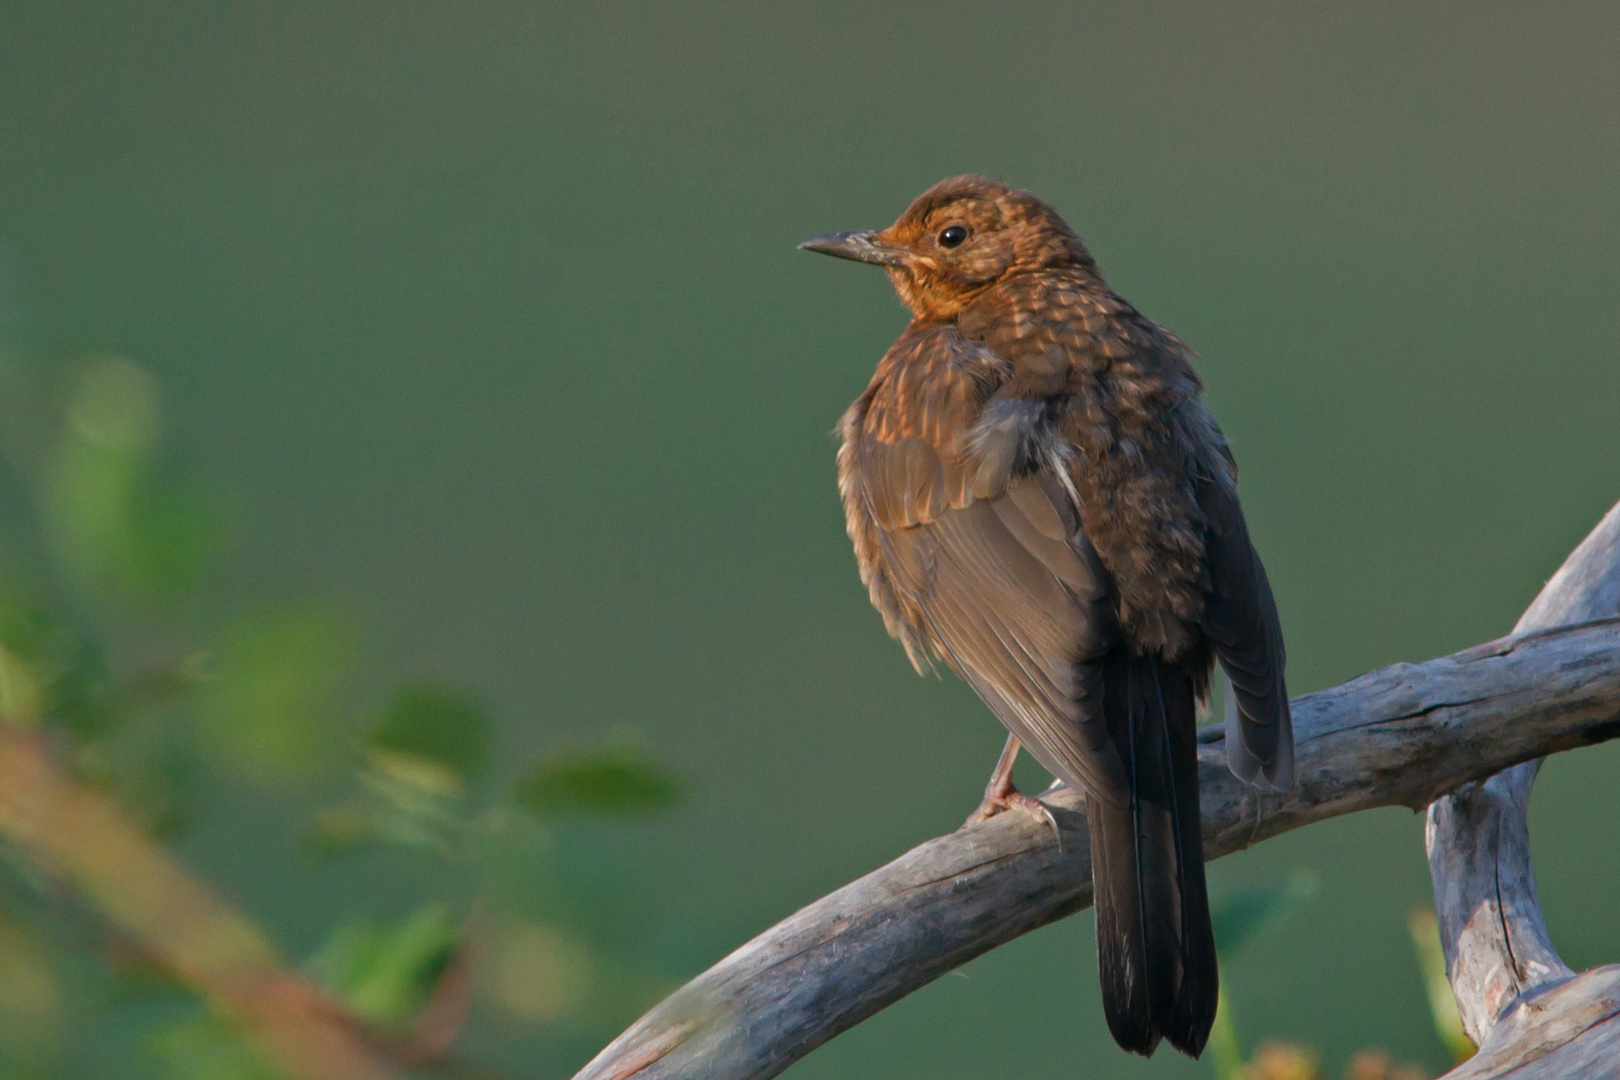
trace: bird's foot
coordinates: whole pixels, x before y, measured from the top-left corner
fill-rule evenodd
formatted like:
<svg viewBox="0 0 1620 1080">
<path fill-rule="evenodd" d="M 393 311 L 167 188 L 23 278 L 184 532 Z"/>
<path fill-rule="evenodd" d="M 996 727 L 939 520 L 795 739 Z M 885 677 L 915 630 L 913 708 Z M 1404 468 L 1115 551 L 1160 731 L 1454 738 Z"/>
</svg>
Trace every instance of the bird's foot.
<svg viewBox="0 0 1620 1080">
<path fill-rule="evenodd" d="M 1049 807 L 1040 800 L 1018 792 L 1012 783 L 1012 772 L 1020 747 L 1019 739 L 1010 735 L 985 790 L 984 798 L 979 806 L 964 822 L 964 826 L 983 821 L 1002 811 L 1015 810 L 1031 817 L 1037 825 L 1044 824 L 1051 828 L 1061 851 L 1061 832 Z"/>
<path fill-rule="evenodd" d="M 1049 807 L 1039 799 L 1019 792 L 1008 784 L 1004 790 L 988 791 L 980 805 L 965 821 L 963 825 L 969 825 L 986 820 L 1002 811 L 1016 811 L 1027 815 L 1039 825 L 1043 824 L 1051 828 L 1061 845 L 1061 832 Z"/>
</svg>

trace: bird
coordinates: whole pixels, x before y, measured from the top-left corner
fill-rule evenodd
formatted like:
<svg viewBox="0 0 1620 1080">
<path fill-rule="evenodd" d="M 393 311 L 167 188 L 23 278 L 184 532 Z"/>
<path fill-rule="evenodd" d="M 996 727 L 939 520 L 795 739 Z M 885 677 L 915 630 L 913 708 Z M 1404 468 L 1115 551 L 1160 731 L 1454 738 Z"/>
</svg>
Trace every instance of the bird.
<svg viewBox="0 0 1620 1080">
<path fill-rule="evenodd" d="M 800 248 L 882 267 L 912 318 L 838 425 L 838 482 L 847 530 L 871 601 L 920 674 L 941 662 L 961 675 L 1010 734 L 971 823 L 1011 809 L 1057 826 L 1046 806 L 1013 786 L 1012 768 L 1022 747 L 1061 783 L 1084 793 L 1091 859 L 1099 972 L 1106 1024 L 1122 1049 L 1149 1057 L 1162 1040 L 1195 1059 L 1207 1042 L 1218 1004 L 1218 968 L 1203 865 L 1196 728 L 1217 661 L 1228 676 L 1225 741 L 1228 766 L 1241 780 L 1268 791 L 1292 786 L 1294 750 L 1282 634 L 1274 597 L 1239 504 L 1235 457 L 1205 403 L 1192 349 L 1113 292 L 1081 238 L 1048 203 L 1002 182 L 965 174 L 940 181 L 917 197 L 891 227 L 815 236 Z"/>
</svg>

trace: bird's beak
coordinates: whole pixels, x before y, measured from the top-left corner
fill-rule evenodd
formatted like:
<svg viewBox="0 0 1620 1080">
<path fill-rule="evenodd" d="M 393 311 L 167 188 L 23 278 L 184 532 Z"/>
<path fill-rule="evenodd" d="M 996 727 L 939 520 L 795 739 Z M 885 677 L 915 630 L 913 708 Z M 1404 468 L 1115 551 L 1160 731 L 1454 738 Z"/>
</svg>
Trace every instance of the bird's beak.
<svg viewBox="0 0 1620 1080">
<path fill-rule="evenodd" d="M 799 249 L 818 252 L 840 258 L 887 266 L 902 266 L 909 253 L 904 249 L 886 244 L 878 239 L 878 232 L 871 230 L 862 230 L 833 233 L 813 238 L 798 245 Z"/>
</svg>

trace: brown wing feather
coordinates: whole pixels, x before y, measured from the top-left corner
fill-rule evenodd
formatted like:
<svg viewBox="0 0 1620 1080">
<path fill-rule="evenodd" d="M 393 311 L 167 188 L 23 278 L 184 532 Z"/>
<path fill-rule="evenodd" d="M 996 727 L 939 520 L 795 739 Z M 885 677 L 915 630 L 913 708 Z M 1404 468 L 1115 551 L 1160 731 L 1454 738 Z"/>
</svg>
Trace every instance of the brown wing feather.
<svg viewBox="0 0 1620 1080">
<path fill-rule="evenodd" d="M 1015 475 L 1018 457 L 999 444 L 964 440 L 997 385 L 994 359 L 950 327 L 902 338 L 880 368 L 872 386 L 846 417 L 840 467 L 848 521 L 866 583 L 891 628 L 917 657 L 923 646 L 958 670 L 1031 753 L 1056 776 L 1111 799 L 1125 795 L 1124 769 L 1108 737 L 1086 668 L 1118 639 L 1106 574 L 1080 527 L 1078 512 L 1065 485 L 1050 475 Z M 891 360 L 899 353 L 907 361 L 891 379 Z"/>
<path fill-rule="evenodd" d="M 1198 503 L 1207 523 L 1206 546 L 1210 583 L 1202 611 L 1201 629 L 1214 642 L 1216 655 L 1232 686 L 1233 696 L 1228 703 L 1226 750 L 1231 770 L 1244 781 L 1285 791 L 1291 785 L 1294 751 L 1290 708 L 1285 678 L 1285 651 L 1277 610 L 1264 568 L 1251 543 L 1236 492 L 1228 474 L 1201 478 L 1197 488 Z"/>
</svg>

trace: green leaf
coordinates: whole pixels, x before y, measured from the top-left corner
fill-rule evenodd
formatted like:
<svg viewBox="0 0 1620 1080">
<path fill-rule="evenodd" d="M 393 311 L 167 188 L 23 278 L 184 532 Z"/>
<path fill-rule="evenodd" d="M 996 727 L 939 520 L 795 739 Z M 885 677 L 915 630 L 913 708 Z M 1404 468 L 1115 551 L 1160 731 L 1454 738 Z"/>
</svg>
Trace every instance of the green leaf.
<svg viewBox="0 0 1620 1080">
<path fill-rule="evenodd" d="M 414 755 L 372 748 L 357 776 L 361 791 L 344 805 L 324 810 L 301 840 L 306 852 L 317 857 L 336 856 L 379 844 L 433 851 L 449 857 L 459 852 L 472 827 L 464 812 L 462 778 L 437 763 Z"/>
<path fill-rule="evenodd" d="M 72 433 L 87 444 L 107 447 L 137 457 L 148 455 L 155 444 L 160 430 L 159 403 L 155 380 L 137 364 L 116 355 L 99 355 L 87 360 L 80 371 L 66 412 Z"/>
<path fill-rule="evenodd" d="M 431 683 L 411 683 L 398 688 L 387 703 L 382 719 L 369 738 L 371 748 L 420 758 L 443 766 L 464 779 L 472 776 L 484 765 L 488 752 L 488 719 L 479 702 L 469 695 L 455 689 Z"/>
<path fill-rule="evenodd" d="M 32 666 L 9 650 L 0 641 L 0 721 L 21 728 L 32 728 L 38 723 L 41 710 L 39 680 Z"/>
<path fill-rule="evenodd" d="M 369 848 L 381 840 L 374 816 L 364 808 L 342 806 L 320 810 L 314 823 L 300 834 L 299 843 L 305 854 L 318 859 L 327 859 Z"/>
<path fill-rule="evenodd" d="M 9 663 L 14 666 L 13 674 L 30 685 L 35 699 L 30 705 L 37 720 L 59 726 L 85 738 L 104 732 L 122 717 L 114 706 L 114 695 L 108 679 L 104 657 L 95 645 L 57 620 L 18 589 L 10 588 L 0 581 L 0 647 L 9 652 Z"/>
<path fill-rule="evenodd" d="M 220 547 L 223 530 L 214 502 L 202 491 L 187 487 L 154 485 L 136 495 L 125 526 L 124 584 L 128 590 L 144 598 L 162 598 L 181 594 L 207 571 Z"/>
<path fill-rule="evenodd" d="M 289 781 L 337 756 L 332 742 L 342 727 L 337 721 L 333 697 L 354 657 L 358 635 L 351 621 L 325 604 L 308 603 L 266 612 L 233 625 L 223 636 L 211 678 L 200 686 L 197 719 L 203 741 L 235 769 L 256 779 Z"/>
<path fill-rule="evenodd" d="M 1207 1059 L 1218 1080 L 1245 1080 L 1245 1059 L 1232 1018 L 1229 997 L 1224 981 L 1219 989 L 1217 1011 L 1206 1044 Z"/>
<path fill-rule="evenodd" d="M 195 490 L 159 484 L 151 468 L 159 428 L 158 399 L 154 381 L 139 366 L 118 357 L 99 357 L 85 364 L 69 401 L 64 428 L 45 471 L 45 517 L 51 541 L 64 566 L 82 586 L 110 589 L 125 599 L 148 601 L 175 596 L 195 581 L 211 561 L 220 537 L 217 516 L 208 500 Z"/>
<path fill-rule="evenodd" d="M 319 857 L 329 857 L 380 844 L 434 851 L 448 857 L 460 851 L 472 827 L 465 810 L 466 777 L 481 768 L 487 756 L 488 723 L 479 705 L 469 695 L 433 684 L 417 683 L 404 685 L 395 692 L 369 736 L 363 763 L 356 774 L 360 790 L 343 805 L 323 811 L 302 839 L 306 852 Z"/>
<path fill-rule="evenodd" d="M 1223 960 L 1228 960 L 1259 938 L 1278 928 L 1315 895 L 1319 887 L 1319 877 L 1313 870 L 1297 870 L 1281 885 L 1244 891 L 1227 897 L 1212 904 L 1212 921 L 1217 949 Z"/>
<path fill-rule="evenodd" d="M 118 357 L 100 357 L 83 367 L 68 405 L 63 433 L 46 471 L 45 514 L 55 546 L 68 569 L 82 580 L 93 582 L 117 577 L 126 558 L 126 528 L 137 488 L 144 479 L 159 427 L 156 387 L 148 374 L 137 365 Z"/>
<path fill-rule="evenodd" d="M 237 1026 L 222 1018 L 204 1015 L 174 1025 L 155 1034 L 148 1043 L 159 1066 L 158 1074 L 166 1080 L 287 1080 Z"/>
<path fill-rule="evenodd" d="M 414 1017 L 427 1002 L 438 982 L 454 958 L 459 939 L 458 930 L 444 905 L 431 902 L 394 925 L 352 921 L 337 928 L 306 966 L 312 976 L 341 998 L 355 1014 L 375 1024 L 402 1025 Z"/>
<path fill-rule="evenodd" d="M 680 795 L 675 780 L 645 753 L 628 745 L 557 756 L 543 761 L 515 785 L 514 795 L 519 804 L 542 818 L 590 815 L 621 817 L 646 815 L 662 811 L 675 803 Z"/>
</svg>

